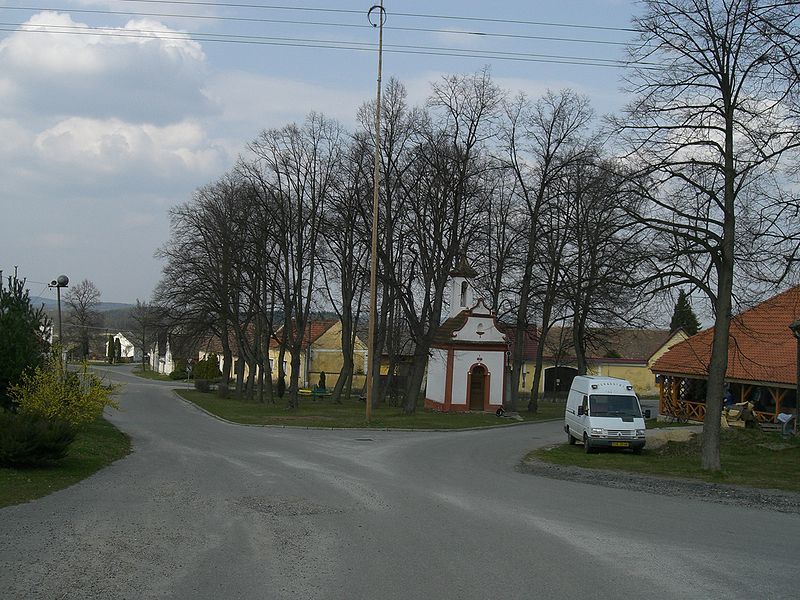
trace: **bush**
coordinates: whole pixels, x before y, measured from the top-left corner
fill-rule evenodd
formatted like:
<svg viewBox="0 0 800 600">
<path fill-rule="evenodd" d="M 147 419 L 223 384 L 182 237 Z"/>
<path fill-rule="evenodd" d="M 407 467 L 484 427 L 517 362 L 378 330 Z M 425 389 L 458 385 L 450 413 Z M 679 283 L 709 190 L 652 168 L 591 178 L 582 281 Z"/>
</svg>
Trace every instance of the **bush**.
<svg viewBox="0 0 800 600">
<path fill-rule="evenodd" d="M 207 393 L 210 392 L 210 382 L 206 379 L 194 379 L 194 385 L 195 389 L 201 392 Z"/>
<path fill-rule="evenodd" d="M 11 388 L 11 396 L 20 413 L 37 416 L 52 421 L 63 421 L 78 428 L 93 421 L 99 417 L 106 406 L 118 407 L 111 397 L 115 390 L 115 386 L 107 386 L 96 376 L 89 372 L 85 363 L 80 371 L 63 373 L 58 358 L 52 356 L 44 367 L 37 368 L 31 373 L 24 375 L 20 384 Z"/>
<path fill-rule="evenodd" d="M 51 322 L 45 313 L 43 307 L 35 309 L 31 303 L 28 292 L 25 288 L 25 280 L 9 277 L 5 286 L 0 278 L 0 411 L 4 408 L 13 410 L 10 388 L 20 382 L 23 374 L 31 371 L 44 364 L 49 346 L 41 333 L 51 327 Z"/>
<path fill-rule="evenodd" d="M 181 369 L 177 368 L 171 372 L 169 376 L 171 380 L 183 380 L 188 379 L 188 374 L 185 368 Z"/>
<path fill-rule="evenodd" d="M 49 420 L 37 415 L 29 414 L 0 413 L 0 465 L 10 467 L 41 465 L 59 460 L 66 455 L 70 444 L 74 441 L 76 429 L 68 423 L 60 420 Z"/>
<path fill-rule="evenodd" d="M 193 370 L 193 376 L 197 379 L 202 379 L 213 380 L 221 377 L 222 375 L 218 365 L 218 356 L 214 353 L 210 353 L 205 359 L 197 362 Z"/>
</svg>

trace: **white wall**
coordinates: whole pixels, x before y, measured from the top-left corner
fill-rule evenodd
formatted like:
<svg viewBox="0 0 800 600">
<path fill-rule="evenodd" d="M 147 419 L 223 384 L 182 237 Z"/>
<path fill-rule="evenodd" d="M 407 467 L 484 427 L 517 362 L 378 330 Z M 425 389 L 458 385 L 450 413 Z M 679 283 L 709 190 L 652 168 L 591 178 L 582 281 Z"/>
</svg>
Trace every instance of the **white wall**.
<svg viewBox="0 0 800 600">
<path fill-rule="evenodd" d="M 467 391 L 469 369 L 472 365 L 479 362 L 484 365 L 491 376 L 490 381 L 490 404 L 502 405 L 503 395 L 503 381 L 505 353 L 500 351 L 462 350 L 456 350 L 454 354 L 453 386 L 452 391 L 452 404 L 459 404 L 464 405 L 468 403 Z M 483 359 L 478 362 L 478 358 Z"/>
<path fill-rule="evenodd" d="M 439 349 L 432 349 L 428 364 L 428 369 L 426 389 L 426 399 L 440 403 L 444 403 L 445 397 L 446 378 L 447 356 L 447 351 Z"/>
</svg>

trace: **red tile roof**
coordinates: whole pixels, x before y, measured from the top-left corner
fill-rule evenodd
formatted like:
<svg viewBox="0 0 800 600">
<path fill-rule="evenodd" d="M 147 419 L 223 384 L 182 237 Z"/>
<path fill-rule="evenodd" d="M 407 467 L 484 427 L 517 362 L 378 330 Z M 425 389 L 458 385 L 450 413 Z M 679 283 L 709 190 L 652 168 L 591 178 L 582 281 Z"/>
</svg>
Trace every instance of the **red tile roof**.
<svg viewBox="0 0 800 600">
<path fill-rule="evenodd" d="M 587 348 L 587 361 L 594 363 L 646 363 L 653 354 L 667 342 L 674 333 L 666 329 L 595 329 L 590 331 L 590 341 Z M 544 360 L 567 364 L 575 360 L 571 327 L 552 327 L 548 332 L 544 350 Z M 538 333 L 536 327 L 530 326 L 524 337 L 523 350 L 525 360 L 531 361 L 535 358 L 538 341 Z M 514 335 L 514 326 L 506 325 L 504 332 L 512 343 Z"/>
<path fill-rule="evenodd" d="M 796 383 L 796 341 L 789 327 L 800 315 L 800 286 L 796 286 L 763 302 L 733 318 L 730 327 L 727 378 L 731 380 L 753 381 L 763 383 L 792 384 Z M 674 346 L 655 362 L 651 370 L 655 373 L 706 377 L 710 361 L 714 327 L 711 327 Z"/>
<path fill-rule="evenodd" d="M 319 320 L 311 321 L 306 324 L 306 329 L 303 337 L 302 346 L 303 350 L 307 349 L 309 345 L 315 342 L 329 329 L 339 321 L 335 319 L 330 319 L 326 320 Z M 281 344 L 275 339 L 270 339 L 270 348 L 278 348 Z M 275 332 L 275 336 L 279 339 L 283 339 L 283 328 L 281 327 Z"/>
<path fill-rule="evenodd" d="M 335 319 L 325 319 L 312 321 L 307 324 L 302 346 L 302 350 L 306 350 L 310 344 L 315 342 L 329 329 L 339 321 Z M 207 351 L 212 351 L 220 355 L 223 350 L 220 338 L 216 336 L 210 336 L 200 346 Z M 254 328 L 251 324 L 246 330 L 245 334 L 251 343 L 254 338 Z M 230 346 L 235 352 L 236 346 L 236 339 L 234 333 L 229 333 Z M 278 348 L 281 344 L 273 337 L 270 341 L 270 348 Z M 281 327 L 275 333 L 276 337 L 280 339 L 282 335 L 283 328 Z"/>
</svg>

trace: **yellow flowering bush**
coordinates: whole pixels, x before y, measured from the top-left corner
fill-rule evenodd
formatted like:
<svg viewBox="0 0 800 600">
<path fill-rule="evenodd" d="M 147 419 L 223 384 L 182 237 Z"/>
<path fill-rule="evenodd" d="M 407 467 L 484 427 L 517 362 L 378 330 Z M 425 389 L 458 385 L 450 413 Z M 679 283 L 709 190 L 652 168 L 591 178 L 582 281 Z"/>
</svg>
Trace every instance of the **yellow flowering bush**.
<svg viewBox="0 0 800 600">
<path fill-rule="evenodd" d="M 46 364 L 23 376 L 20 383 L 12 387 L 10 394 L 20 413 L 39 416 L 52 421 L 64 421 L 76 427 L 80 427 L 93 421 L 100 416 L 106 406 L 119 408 L 111 397 L 115 390 L 114 386 L 106 386 L 99 377 L 89 372 L 87 365 L 83 365 L 80 370 L 63 372 L 57 357 L 52 357 Z"/>
</svg>

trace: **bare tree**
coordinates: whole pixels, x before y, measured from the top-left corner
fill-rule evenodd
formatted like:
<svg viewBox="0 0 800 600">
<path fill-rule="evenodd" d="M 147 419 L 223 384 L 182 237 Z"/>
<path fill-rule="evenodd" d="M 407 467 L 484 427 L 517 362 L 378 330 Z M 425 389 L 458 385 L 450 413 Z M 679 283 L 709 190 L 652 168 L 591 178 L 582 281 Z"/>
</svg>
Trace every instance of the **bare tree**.
<svg viewBox="0 0 800 600">
<path fill-rule="evenodd" d="M 261 197 L 271 202 L 271 222 L 275 244 L 274 266 L 277 279 L 276 296 L 283 309 L 283 326 L 280 331 L 281 352 L 287 347 L 290 353 L 291 369 L 289 392 L 289 407 L 296 408 L 299 402 L 300 355 L 303 349 L 312 304 L 317 288 L 321 229 L 324 206 L 332 193 L 336 174 L 341 158 L 341 128 L 337 123 L 317 114 L 311 113 L 302 127 L 291 125 L 281 129 L 265 131 L 249 146 L 251 158 L 241 160 L 238 169 Z M 278 357 L 278 379 L 284 378 L 282 357 Z"/>
<path fill-rule="evenodd" d="M 629 214 L 637 208 L 638 197 L 626 190 L 623 172 L 611 162 L 594 155 L 573 165 L 566 180 L 566 202 L 571 208 L 567 231 L 568 241 L 562 279 L 561 293 L 571 313 L 572 342 L 579 374 L 587 373 L 587 349 L 593 340 L 597 346 L 600 340 L 591 338 L 612 328 L 641 325 L 642 314 L 647 305 L 642 300 L 639 265 L 647 258 L 647 250 L 637 229 L 631 226 Z"/>
<path fill-rule="evenodd" d="M 86 278 L 79 283 L 71 287 L 65 296 L 65 301 L 70 310 L 67 320 L 74 328 L 78 339 L 80 356 L 84 359 L 89 355 L 89 347 L 90 329 L 98 325 L 100 316 L 96 309 L 101 297 L 101 293 L 94 283 Z"/>
<path fill-rule="evenodd" d="M 370 248 L 369 221 L 365 219 L 368 212 L 364 204 L 370 196 L 366 174 L 371 153 L 363 140 L 356 137 L 349 146 L 343 158 L 342 167 L 329 203 L 326 207 L 323 225 L 326 254 L 322 264 L 322 273 L 329 302 L 342 323 L 341 342 L 343 364 L 332 394 L 334 401 L 341 402 L 341 395 L 350 396 L 355 368 L 354 354 L 357 326 L 363 308 L 365 292 L 368 285 L 368 273 L 365 268 Z"/>
<path fill-rule="evenodd" d="M 686 286 L 703 292 L 710 300 L 715 316 L 712 354 L 708 370 L 708 391 L 703 432 L 702 467 L 708 470 L 720 470 L 719 437 L 724 378 L 727 370 L 729 330 L 736 279 L 744 262 L 755 266 L 759 261 L 748 254 L 759 247 L 758 241 L 777 224 L 763 198 L 780 196 L 763 192 L 775 186 L 777 173 L 799 142 L 796 106 L 799 78 L 786 76 L 787 57 L 798 57 L 797 5 L 792 3 L 751 0 L 644 0 L 644 14 L 633 22 L 640 38 L 631 51 L 631 71 L 626 81 L 634 99 L 625 110 L 622 125 L 623 143 L 634 149 L 629 158 L 642 164 L 641 173 L 648 177 L 647 184 L 636 186 L 648 205 L 636 215 L 654 234 L 653 243 L 658 255 L 653 265 L 657 270 L 650 280 L 657 287 Z"/>
<path fill-rule="evenodd" d="M 563 170 L 584 154 L 587 128 L 593 116 L 588 99 L 570 90 L 563 90 L 557 93 L 548 91 L 541 99 L 534 103 L 521 94 L 505 105 L 505 119 L 500 139 L 504 162 L 514 175 L 518 183 L 517 191 L 527 211 L 527 227 L 521 280 L 519 284 L 519 297 L 515 321 L 511 380 L 512 397 L 509 401 L 513 409 L 521 375 L 524 341 L 531 319 L 530 312 L 535 283 L 533 279 L 539 251 L 540 217 L 547 202 L 552 200 L 556 192 L 555 187 Z M 529 410 L 536 410 L 535 404 L 529 404 Z"/>
<path fill-rule="evenodd" d="M 140 348 L 142 365 L 142 371 L 146 371 L 146 356 L 148 349 L 155 338 L 158 324 L 159 324 L 161 315 L 158 307 L 152 305 L 148 302 L 142 302 L 137 297 L 135 306 L 131 309 L 130 318 L 133 323 L 132 333 L 134 346 Z"/>
<path fill-rule="evenodd" d="M 415 411 L 433 337 L 439 326 L 445 301 L 444 294 L 450 271 L 463 249 L 475 236 L 478 228 L 477 215 L 487 196 L 486 173 L 487 153 L 484 146 L 491 133 L 490 123 L 497 110 L 501 97 L 499 89 L 494 85 L 486 70 L 472 75 L 446 77 L 433 86 L 433 92 L 429 102 L 432 118 L 421 127 L 421 141 L 413 151 L 413 162 L 402 184 L 407 203 L 401 233 L 405 246 L 402 261 L 390 266 L 389 277 L 415 343 L 413 363 L 407 384 L 403 410 L 407 415 Z"/>
<path fill-rule="evenodd" d="M 242 289 L 241 272 L 248 208 L 246 201 L 241 196 L 245 187 L 236 174 L 226 174 L 217 181 L 198 189 L 191 200 L 170 210 L 172 233 L 170 240 L 156 255 L 165 260 L 161 280 L 156 290 L 155 300 L 169 312 L 172 325 L 180 328 L 184 336 L 191 338 L 207 338 L 211 333 L 220 340 L 223 351 L 223 380 L 220 393 L 226 393 L 228 378 L 233 368 L 234 350 L 241 359 L 237 366 L 237 392 L 241 394 L 243 378 L 244 351 L 236 345 L 244 339 L 243 329 L 247 326 L 241 319 Z"/>
<path fill-rule="evenodd" d="M 403 327 L 403 319 L 398 298 L 398 287 L 392 282 L 403 280 L 405 243 L 402 232 L 403 216 L 407 210 L 409 180 L 413 175 L 415 149 L 420 140 L 420 131 L 426 116 L 422 110 L 408 105 L 406 88 L 397 79 L 391 78 L 382 97 L 381 142 L 380 158 L 382 175 L 379 200 L 378 263 L 378 298 L 375 345 L 367 351 L 377 357 L 387 356 L 390 365 L 394 362 L 400 349 L 399 340 L 396 330 Z M 363 130 L 355 135 L 360 140 L 369 148 L 370 156 L 374 156 L 374 119 L 375 102 L 363 104 L 357 116 Z M 373 383 L 372 396 L 374 407 L 382 401 L 387 391 L 387 387 L 381 388 L 381 360 L 374 360 L 373 365 Z M 373 164 L 371 160 L 364 168 L 368 186 L 372 188 L 374 173 Z M 371 222 L 371 206 L 366 203 L 362 219 L 365 223 Z"/>
</svg>

